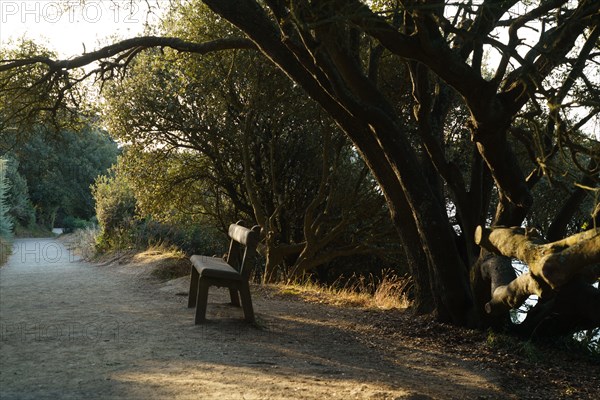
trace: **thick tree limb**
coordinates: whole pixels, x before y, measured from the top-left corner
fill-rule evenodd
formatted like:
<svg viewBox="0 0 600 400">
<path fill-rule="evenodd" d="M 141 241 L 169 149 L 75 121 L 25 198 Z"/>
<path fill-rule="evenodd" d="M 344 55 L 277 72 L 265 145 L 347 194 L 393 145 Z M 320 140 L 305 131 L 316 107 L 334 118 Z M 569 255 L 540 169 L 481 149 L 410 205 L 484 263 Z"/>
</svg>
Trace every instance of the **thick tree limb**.
<svg viewBox="0 0 600 400">
<path fill-rule="evenodd" d="M 532 274 L 546 282 L 551 288 L 556 289 L 563 285 L 573 276 L 579 273 L 587 266 L 600 263 L 600 228 L 593 229 L 576 234 L 559 241 L 548 243 L 530 231 L 520 228 L 497 228 L 487 229 L 480 226 L 476 229 L 475 242 L 481 246 L 494 253 L 517 258 L 527 263 Z"/>
<path fill-rule="evenodd" d="M 541 297 L 543 293 L 543 288 L 533 276 L 528 272 L 519 276 L 507 285 L 498 286 L 493 292 L 491 300 L 485 305 L 485 309 L 488 314 L 490 314 L 497 310 L 504 309 L 506 305 L 509 309 L 516 308 L 525 302 L 529 296 L 533 294 Z"/>
<path fill-rule="evenodd" d="M 487 229 L 480 226 L 475 231 L 475 242 L 488 251 L 505 256 L 518 258 L 528 264 L 530 271 L 520 276 L 508 284 L 497 287 L 493 292 L 491 301 L 485 306 L 486 312 L 490 313 L 502 306 L 513 308 L 518 306 L 524 302 L 530 294 L 535 294 L 541 297 L 552 295 L 563 286 L 572 280 L 574 276 L 584 273 L 598 275 L 597 269 L 593 267 L 600 262 L 600 229 L 596 228 L 576 234 L 562 240 L 548 243 L 531 231 L 520 228 L 497 228 Z"/>
<path fill-rule="evenodd" d="M 469 99 L 487 99 L 493 92 L 491 85 L 487 82 L 457 54 L 451 50 L 442 39 L 438 31 L 427 32 L 427 28 L 414 37 L 400 33 L 397 29 L 390 25 L 382 18 L 375 14 L 368 6 L 353 0 L 352 5 L 356 11 L 351 18 L 353 22 L 362 28 L 365 32 L 378 40 L 389 51 L 401 57 L 421 61 L 465 97 Z"/>
</svg>

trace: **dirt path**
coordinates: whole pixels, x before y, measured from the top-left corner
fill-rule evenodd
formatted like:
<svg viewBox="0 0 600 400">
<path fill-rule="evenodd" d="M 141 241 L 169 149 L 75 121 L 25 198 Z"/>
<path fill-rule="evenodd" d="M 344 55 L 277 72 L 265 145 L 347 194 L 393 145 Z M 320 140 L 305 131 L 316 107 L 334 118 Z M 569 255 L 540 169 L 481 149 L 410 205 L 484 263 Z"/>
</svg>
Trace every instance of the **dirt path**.
<svg viewBox="0 0 600 400">
<path fill-rule="evenodd" d="M 241 319 L 241 311 L 227 306 L 225 292 L 212 288 L 208 312 L 209 324 L 197 326 L 193 325 L 193 310 L 186 308 L 187 277 L 163 284 L 141 277 L 140 270 L 127 265 L 98 266 L 79 261 L 59 241 L 42 239 L 16 240 L 14 253 L 6 266 L 0 269 L 0 399 L 224 399 L 323 399 L 327 398 L 350 399 L 509 398 L 518 396 L 500 385 L 501 377 L 475 361 L 464 360 L 435 350 L 426 350 L 385 337 L 370 322 L 369 311 L 310 304 L 254 293 L 254 302 L 262 329 L 246 325 Z"/>
</svg>

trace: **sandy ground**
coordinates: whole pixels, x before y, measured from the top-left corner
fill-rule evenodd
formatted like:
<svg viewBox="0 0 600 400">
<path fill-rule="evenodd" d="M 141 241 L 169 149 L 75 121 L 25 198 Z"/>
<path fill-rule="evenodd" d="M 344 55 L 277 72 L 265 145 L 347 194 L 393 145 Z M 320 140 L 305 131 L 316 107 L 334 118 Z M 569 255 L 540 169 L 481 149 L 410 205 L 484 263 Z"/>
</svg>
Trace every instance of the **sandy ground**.
<svg viewBox="0 0 600 400">
<path fill-rule="evenodd" d="M 504 383 L 500 374 L 480 363 L 432 349 L 424 349 L 389 338 L 373 325 L 369 310 L 348 309 L 271 296 L 268 292 L 254 290 L 254 305 L 259 322 L 257 327 L 243 322 L 241 310 L 227 305 L 226 291 L 211 287 L 206 325 L 193 325 L 194 310 L 187 308 L 188 277 L 161 283 L 148 277 L 147 271 L 135 265 L 96 265 L 82 262 L 58 241 L 50 239 L 23 239 L 15 241 L 14 253 L 6 266 L 0 269 L 0 399 L 318 399 L 489 399 L 518 398 L 519 394 Z"/>
</svg>

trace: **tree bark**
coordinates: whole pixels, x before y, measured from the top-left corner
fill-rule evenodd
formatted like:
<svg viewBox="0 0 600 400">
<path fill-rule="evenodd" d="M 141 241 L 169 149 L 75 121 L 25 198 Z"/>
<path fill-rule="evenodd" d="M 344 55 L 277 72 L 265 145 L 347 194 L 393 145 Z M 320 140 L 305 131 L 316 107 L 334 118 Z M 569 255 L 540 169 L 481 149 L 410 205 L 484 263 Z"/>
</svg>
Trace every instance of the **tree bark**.
<svg viewBox="0 0 600 400">
<path fill-rule="evenodd" d="M 509 257 L 516 257 L 527 263 L 530 271 L 520 276 L 506 285 L 502 285 L 494 289 L 491 300 L 485 306 L 486 312 L 490 313 L 520 306 L 531 293 L 543 298 L 555 296 L 557 292 L 577 275 L 593 275 L 597 272 L 594 266 L 600 262 L 600 229 L 593 229 L 576 234 L 559 241 L 547 243 L 533 232 L 520 228 L 498 228 L 486 229 L 480 226 L 476 229 L 475 242 L 489 251 Z"/>
<path fill-rule="evenodd" d="M 517 278 L 514 268 L 512 266 L 511 259 L 507 257 L 499 256 L 493 254 L 484 249 L 480 257 L 471 269 L 471 282 L 476 310 L 478 314 L 480 327 L 490 327 L 501 328 L 507 325 L 510 321 L 509 307 L 497 307 L 490 310 L 487 305 L 492 301 L 496 289 L 507 286 Z"/>
</svg>

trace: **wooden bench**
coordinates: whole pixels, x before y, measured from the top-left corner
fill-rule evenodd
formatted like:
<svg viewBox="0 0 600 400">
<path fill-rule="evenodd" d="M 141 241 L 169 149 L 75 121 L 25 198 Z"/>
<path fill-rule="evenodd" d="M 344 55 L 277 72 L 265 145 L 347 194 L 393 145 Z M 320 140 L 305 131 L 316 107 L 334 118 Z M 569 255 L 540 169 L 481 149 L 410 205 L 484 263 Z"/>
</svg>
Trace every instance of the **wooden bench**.
<svg viewBox="0 0 600 400">
<path fill-rule="evenodd" d="M 260 226 L 255 226 L 250 229 L 244 227 L 239 223 L 230 225 L 228 233 L 231 240 L 226 262 L 221 258 L 198 255 L 192 255 L 191 278 L 188 303 L 189 308 L 196 306 L 195 325 L 206 321 L 206 313 L 208 294 L 209 286 L 225 287 L 229 288 L 231 303 L 235 306 L 240 307 L 240 296 L 246 322 L 254 322 L 254 315 L 248 281 L 251 270 L 251 263 L 255 255 L 259 240 Z"/>
</svg>

